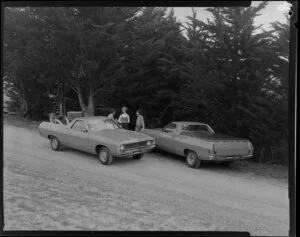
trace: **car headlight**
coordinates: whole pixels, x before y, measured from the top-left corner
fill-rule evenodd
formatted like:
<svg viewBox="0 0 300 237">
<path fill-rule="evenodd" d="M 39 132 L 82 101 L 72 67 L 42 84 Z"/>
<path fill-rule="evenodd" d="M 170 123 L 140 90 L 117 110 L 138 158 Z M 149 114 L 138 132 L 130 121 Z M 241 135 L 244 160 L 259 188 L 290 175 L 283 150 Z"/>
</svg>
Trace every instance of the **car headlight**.
<svg viewBox="0 0 300 237">
<path fill-rule="evenodd" d="M 123 145 L 121 145 L 120 148 L 120 150 L 125 150 L 125 146 Z"/>
<path fill-rule="evenodd" d="M 151 146 L 154 145 L 154 141 L 149 140 L 151 141 L 147 141 L 147 146 Z"/>
</svg>

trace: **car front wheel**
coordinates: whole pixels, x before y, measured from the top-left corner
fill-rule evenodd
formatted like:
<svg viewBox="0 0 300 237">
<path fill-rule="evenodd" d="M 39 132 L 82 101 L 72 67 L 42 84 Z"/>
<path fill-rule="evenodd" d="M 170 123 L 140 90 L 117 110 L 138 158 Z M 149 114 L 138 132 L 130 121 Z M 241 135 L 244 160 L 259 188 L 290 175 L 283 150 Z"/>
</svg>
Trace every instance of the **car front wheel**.
<svg viewBox="0 0 300 237">
<path fill-rule="evenodd" d="M 104 147 L 100 148 L 100 149 L 98 153 L 98 155 L 100 162 L 104 165 L 110 165 L 112 163 L 113 159 L 113 157 L 109 149 L 105 147 Z"/>
<path fill-rule="evenodd" d="M 202 161 L 198 158 L 197 154 L 193 151 L 189 151 L 187 152 L 186 153 L 186 161 L 189 167 L 194 168 L 198 168 L 202 163 Z"/>
<path fill-rule="evenodd" d="M 56 137 L 51 137 L 50 140 L 50 144 L 52 149 L 56 151 L 60 150 L 61 146 L 60 142 L 59 141 Z"/>
</svg>

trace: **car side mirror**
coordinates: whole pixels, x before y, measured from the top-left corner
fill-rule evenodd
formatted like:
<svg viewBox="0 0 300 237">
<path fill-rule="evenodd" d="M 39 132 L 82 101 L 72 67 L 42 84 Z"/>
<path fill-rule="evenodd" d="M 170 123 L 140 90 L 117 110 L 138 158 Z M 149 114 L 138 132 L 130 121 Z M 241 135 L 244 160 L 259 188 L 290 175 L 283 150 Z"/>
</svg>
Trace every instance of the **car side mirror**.
<svg viewBox="0 0 300 237">
<path fill-rule="evenodd" d="M 162 132 L 166 132 L 167 134 L 168 130 L 164 128 L 163 128 L 161 130 Z"/>
</svg>

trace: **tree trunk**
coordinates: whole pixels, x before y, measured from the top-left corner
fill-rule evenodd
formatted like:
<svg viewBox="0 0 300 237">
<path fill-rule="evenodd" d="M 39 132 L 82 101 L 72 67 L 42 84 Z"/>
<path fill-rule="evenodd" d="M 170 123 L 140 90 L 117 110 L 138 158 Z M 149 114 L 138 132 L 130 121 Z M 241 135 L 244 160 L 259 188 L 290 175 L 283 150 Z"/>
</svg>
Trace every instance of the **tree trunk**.
<svg viewBox="0 0 300 237">
<path fill-rule="evenodd" d="M 59 115 L 62 115 L 60 116 L 64 115 L 63 106 L 63 101 L 60 101 L 59 107 L 59 111 L 60 111 Z"/>
<path fill-rule="evenodd" d="M 94 111 L 95 113 L 94 108 L 94 98 L 92 94 L 90 94 L 88 100 L 88 104 L 87 109 L 85 113 L 85 116 L 94 116 Z"/>
<path fill-rule="evenodd" d="M 66 115 L 67 115 L 66 101 L 66 97 L 64 97 L 63 102 L 63 114 Z"/>
<path fill-rule="evenodd" d="M 94 116 L 94 103 L 95 105 L 94 101 L 94 98 L 92 84 L 92 78 L 89 78 L 89 92 L 88 103 L 87 110 L 85 116 Z"/>
<path fill-rule="evenodd" d="M 61 117 L 63 114 L 64 116 L 64 85 L 65 84 L 61 83 L 59 85 L 59 107 Z"/>
<path fill-rule="evenodd" d="M 28 102 L 26 98 L 26 90 L 23 82 L 21 79 L 20 84 L 20 89 L 21 87 L 20 93 L 21 97 L 20 95 L 20 112 L 21 116 L 25 117 L 27 115 L 28 111 Z"/>
<path fill-rule="evenodd" d="M 80 87 L 77 87 L 77 93 L 79 101 L 81 108 L 84 113 L 84 116 L 94 116 L 94 98 L 91 92 L 90 94 L 89 92 L 88 105 L 85 104 L 82 93 Z"/>
<path fill-rule="evenodd" d="M 265 153 L 265 149 L 263 147 L 262 149 L 261 147 L 259 161 L 261 165 L 263 162 Z"/>
<path fill-rule="evenodd" d="M 22 98 L 21 101 L 20 114 L 24 117 L 27 115 L 28 111 L 28 103 L 26 99 Z"/>
<path fill-rule="evenodd" d="M 159 120 L 159 124 L 161 125 L 162 119 L 164 115 L 167 110 L 171 105 L 172 104 L 168 104 L 164 109 L 159 115 L 158 120 Z"/>
<path fill-rule="evenodd" d="M 238 56 L 234 53 L 233 57 L 232 58 L 232 77 L 233 75 L 232 82 L 232 107 L 235 114 L 236 115 L 237 100 L 236 95 L 237 97 L 237 81 L 239 65 L 238 64 Z"/>
<path fill-rule="evenodd" d="M 85 103 L 84 102 L 83 96 L 81 90 L 79 86 L 77 88 L 77 93 L 81 109 L 84 113 L 87 111 L 87 107 Z"/>
</svg>

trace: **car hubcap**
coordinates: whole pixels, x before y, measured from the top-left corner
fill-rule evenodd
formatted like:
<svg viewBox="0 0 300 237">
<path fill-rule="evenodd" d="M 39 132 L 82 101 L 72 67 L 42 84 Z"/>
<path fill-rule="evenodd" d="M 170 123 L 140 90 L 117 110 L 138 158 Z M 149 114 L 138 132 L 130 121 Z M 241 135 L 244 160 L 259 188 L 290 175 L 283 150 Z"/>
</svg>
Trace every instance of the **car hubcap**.
<svg viewBox="0 0 300 237">
<path fill-rule="evenodd" d="M 106 162 L 107 160 L 107 156 L 106 152 L 102 151 L 100 153 L 100 158 L 102 162 Z"/>
<path fill-rule="evenodd" d="M 55 150 L 57 148 L 58 144 L 57 140 L 55 139 L 53 139 L 52 142 L 52 146 Z"/>
<path fill-rule="evenodd" d="M 188 157 L 188 162 L 191 166 L 195 161 L 195 156 L 193 154 L 189 154 Z"/>
</svg>

